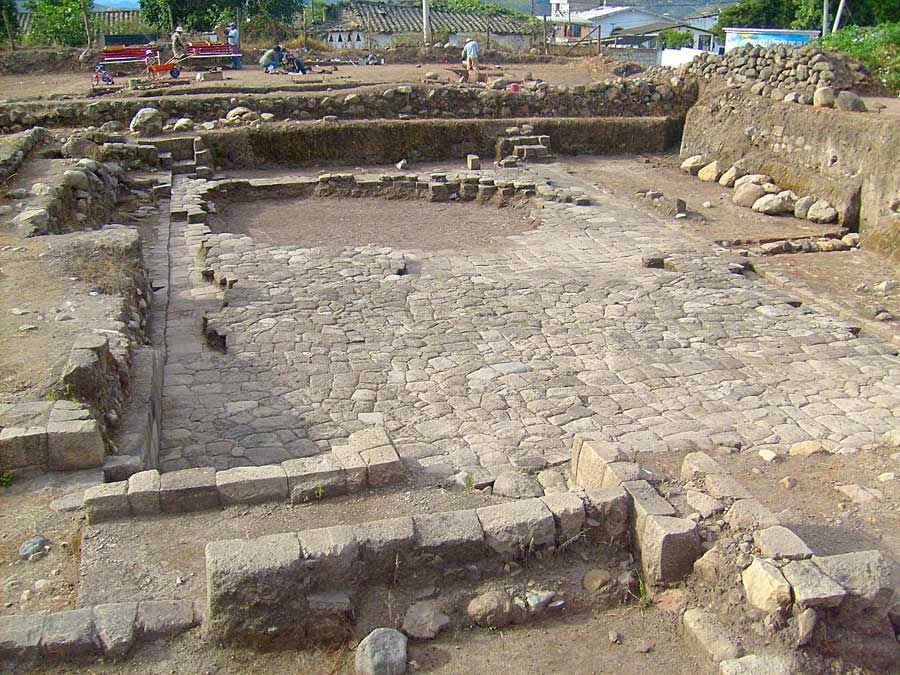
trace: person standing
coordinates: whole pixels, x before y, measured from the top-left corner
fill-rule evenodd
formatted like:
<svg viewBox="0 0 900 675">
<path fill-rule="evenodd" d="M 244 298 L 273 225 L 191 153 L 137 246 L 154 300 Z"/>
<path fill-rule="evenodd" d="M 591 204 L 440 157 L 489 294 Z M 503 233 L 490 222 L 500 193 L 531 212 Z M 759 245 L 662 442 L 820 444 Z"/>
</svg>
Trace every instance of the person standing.
<svg viewBox="0 0 900 675">
<path fill-rule="evenodd" d="M 225 35 L 230 52 L 232 53 L 231 60 L 232 69 L 239 70 L 243 68 L 241 56 L 237 54 L 240 50 L 239 45 L 239 31 L 236 23 L 232 22 L 225 28 Z"/>
<path fill-rule="evenodd" d="M 468 79 L 472 82 L 474 73 L 474 82 L 478 80 L 479 57 L 478 44 L 474 38 L 468 38 L 463 48 L 462 55 L 469 75 Z"/>
<path fill-rule="evenodd" d="M 181 26 L 177 26 L 171 37 L 171 43 L 174 59 L 177 60 L 183 58 L 186 53 L 186 46 L 184 34 L 184 30 Z"/>
</svg>

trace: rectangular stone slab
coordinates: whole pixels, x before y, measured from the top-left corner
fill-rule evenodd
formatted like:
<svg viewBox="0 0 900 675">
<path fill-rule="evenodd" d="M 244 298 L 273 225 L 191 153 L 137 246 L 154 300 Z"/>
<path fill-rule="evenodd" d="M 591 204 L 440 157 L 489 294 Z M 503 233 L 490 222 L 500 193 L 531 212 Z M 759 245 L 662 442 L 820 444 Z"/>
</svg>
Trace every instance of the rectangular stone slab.
<svg viewBox="0 0 900 675">
<path fill-rule="evenodd" d="M 101 522 L 116 518 L 129 516 L 131 512 L 128 497 L 128 481 L 123 481 L 111 483 L 105 483 L 88 488 L 85 492 L 83 504 L 89 523 Z"/>
<path fill-rule="evenodd" d="M 40 644 L 44 621 L 44 615 L 9 615 L 0 617 L 0 662 L 9 659 L 15 659 L 30 660 L 36 658 L 40 652 Z"/>
<path fill-rule="evenodd" d="M 288 494 L 288 481 L 284 470 L 281 465 L 268 465 L 256 467 L 238 467 L 223 471 L 216 472 L 216 485 L 222 505 L 261 503 L 271 501 L 286 501 Z"/>
<path fill-rule="evenodd" d="M 154 515 L 161 512 L 160 495 L 161 480 L 159 472 L 154 469 L 133 474 L 128 480 L 128 499 L 132 512 L 136 516 Z"/>
<path fill-rule="evenodd" d="M 835 607 L 839 606 L 847 594 L 846 590 L 817 567 L 812 561 L 800 560 L 789 563 L 782 568 L 782 572 L 787 581 L 791 584 L 795 602 L 802 608 Z"/>
<path fill-rule="evenodd" d="M 219 495 L 216 485 L 215 470 L 209 467 L 204 467 L 164 473 L 161 476 L 160 501 L 163 512 L 191 512 L 215 508 L 220 505 Z"/>
<path fill-rule="evenodd" d="M 415 515 L 413 519 L 416 536 L 416 548 L 418 552 L 436 554 L 449 561 L 459 560 L 463 561 L 478 560 L 485 554 L 484 532 L 474 509 L 442 513 Z"/>
<path fill-rule="evenodd" d="M 44 654 L 49 658 L 57 660 L 76 660 L 88 658 L 95 654 L 98 650 L 94 634 L 92 610 L 87 608 L 50 614 L 46 615 L 41 640 L 41 647 Z"/>
<path fill-rule="evenodd" d="M 483 528 L 488 546 L 500 555 L 507 557 L 524 557 L 533 550 L 555 545 L 556 528 L 553 514 L 540 499 L 526 499 L 478 509 L 476 512 Z"/>
</svg>

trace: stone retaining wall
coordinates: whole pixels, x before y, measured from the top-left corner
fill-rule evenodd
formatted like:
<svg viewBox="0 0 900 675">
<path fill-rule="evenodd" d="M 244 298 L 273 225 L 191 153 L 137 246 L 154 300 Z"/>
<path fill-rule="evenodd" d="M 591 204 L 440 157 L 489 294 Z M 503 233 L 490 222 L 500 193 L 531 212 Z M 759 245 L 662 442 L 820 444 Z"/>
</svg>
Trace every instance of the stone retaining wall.
<svg viewBox="0 0 900 675">
<path fill-rule="evenodd" d="M 526 119 L 428 120 L 282 124 L 202 133 L 205 144 L 212 152 L 217 166 L 224 169 L 241 168 L 246 169 L 301 166 L 321 162 L 385 164 L 401 160 L 434 161 L 465 158 L 468 153 L 492 158 L 497 140 L 508 127 L 531 124 L 536 135 L 550 135 L 553 152 L 571 154 L 660 153 L 676 144 L 680 136 L 681 122 L 673 117 L 591 118 Z"/>
<path fill-rule="evenodd" d="M 169 97 L 59 102 L 17 102 L 0 105 L 0 133 L 10 133 L 36 125 L 52 127 L 78 127 L 116 121 L 127 125 L 140 108 L 153 107 L 160 111 L 164 120 L 186 117 L 196 122 L 220 120 L 235 106 L 245 106 L 258 114 L 269 113 L 280 119 L 309 120 L 331 115 L 344 119 L 395 118 L 399 116 L 464 119 L 526 117 L 595 117 L 662 116 L 681 117 L 696 100 L 696 85 L 675 79 L 672 83 L 631 79 L 616 80 L 569 88 L 557 88 L 543 85 L 535 92 L 512 92 L 501 90 L 444 86 L 408 85 L 370 90 L 362 93 L 336 96 L 320 96 L 299 94 L 262 96 L 250 98 L 208 97 Z"/>
<path fill-rule="evenodd" d="M 224 506 L 289 500 L 296 505 L 328 497 L 360 492 L 368 486 L 381 487 L 401 481 L 405 474 L 403 464 L 384 428 L 376 427 L 350 434 L 348 445 L 334 448 L 331 453 L 289 460 L 280 464 L 251 467 L 240 467 L 217 472 L 211 467 L 194 468 L 160 474 L 156 469 L 135 473 L 127 480 L 106 483 L 87 489 L 83 503 L 89 524 L 117 518 L 198 511 Z"/>
<path fill-rule="evenodd" d="M 191 600 L 167 601 L 142 601 L 108 604 L 44 615 L 16 615 L 0 616 L 0 662 L 22 665 L 36 661 L 90 661 L 102 656 L 113 659 L 122 659 L 137 644 L 173 637 L 198 625 L 201 621 Z"/>
<path fill-rule="evenodd" d="M 626 536 L 631 507 L 629 495 L 622 489 L 589 490 L 584 500 L 574 493 L 561 493 L 470 510 L 412 516 L 256 538 L 209 542 L 206 549 L 207 593 L 207 635 L 216 641 L 235 642 L 256 646 L 291 646 L 325 640 L 340 640 L 348 638 L 355 591 L 369 584 L 397 580 L 398 571 L 405 576 L 457 564 L 475 564 L 484 569 L 562 546 L 584 532 L 609 547 Z"/>
<path fill-rule="evenodd" d="M 36 127 L 4 139 L 4 144 L 0 150 L 0 181 L 3 181 L 16 172 L 32 150 L 50 138 L 49 132 L 41 127 Z"/>
<path fill-rule="evenodd" d="M 681 149 L 682 156 L 703 155 L 729 165 L 744 157 L 746 171 L 768 174 L 779 185 L 800 194 L 814 194 L 829 201 L 842 216 L 844 225 L 858 226 L 863 247 L 873 249 L 900 261 L 900 147 L 900 127 L 893 116 L 877 116 L 773 102 L 735 92 L 724 94 L 706 93 L 687 115 Z"/>
</svg>

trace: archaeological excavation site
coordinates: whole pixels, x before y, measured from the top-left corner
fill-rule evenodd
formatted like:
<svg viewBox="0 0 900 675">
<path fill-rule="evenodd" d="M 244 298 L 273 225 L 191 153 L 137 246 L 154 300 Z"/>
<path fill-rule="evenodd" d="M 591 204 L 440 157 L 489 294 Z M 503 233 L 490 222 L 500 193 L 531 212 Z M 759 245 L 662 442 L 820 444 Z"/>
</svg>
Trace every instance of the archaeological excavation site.
<svg viewBox="0 0 900 675">
<path fill-rule="evenodd" d="M 878 92 L 859 63 L 816 47 L 777 47 L 708 53 L 676 69 L 657 66 L 623 77 L 590 69 L 600 58 L 533 57 L 478 82 L 458 82 L 437 56 L 407 63 L 337 68 L 296 78 L 235 70 L 222 79 L 94 91 L 46 89 L 53 74 L 0 73 L 0 593 L 0 671 L 9 673 L 459 675 L 898 675 L 900 658 L 900 104 Z"/>
</svg>

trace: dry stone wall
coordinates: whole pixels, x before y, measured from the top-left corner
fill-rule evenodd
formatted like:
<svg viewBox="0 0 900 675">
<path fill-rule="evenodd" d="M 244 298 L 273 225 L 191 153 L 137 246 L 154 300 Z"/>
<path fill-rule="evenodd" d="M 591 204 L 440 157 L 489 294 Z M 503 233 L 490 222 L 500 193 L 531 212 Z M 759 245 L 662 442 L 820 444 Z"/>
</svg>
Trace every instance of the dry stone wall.
<svg viewBox="0 0 900 675">
<path fill-rule="evenodd" d="M 215 122 L 226 117 L 229 111 L 243 105 L 258 114 L 268 113 L 280 119 L 308 120 L 331 116 L 346 119 L 395 118 L 399 116 L 462 119 L 507 117 L 682 116 L 696 99 L 696 85 L 676 78 L 669 82 L 656 82 L 638 79 L 614 80 L 569 88 L 543 87 L 534 92 L 516 92 L 437 86 L 407 85 L 337 96 L 278 95 L 244 98 L 172 96 L 148 99 L 108 99 L 93 101 L 10 103 L 0 106 L 0 133 L 10 133 L 38 125 L 50 127 L 78 127 L 103 124 L 112 121 L 128 125 L 139 109 L 151 107 L 159 110 L 163 119 L 189 118 L 195 122 Z"/>
</svg>

